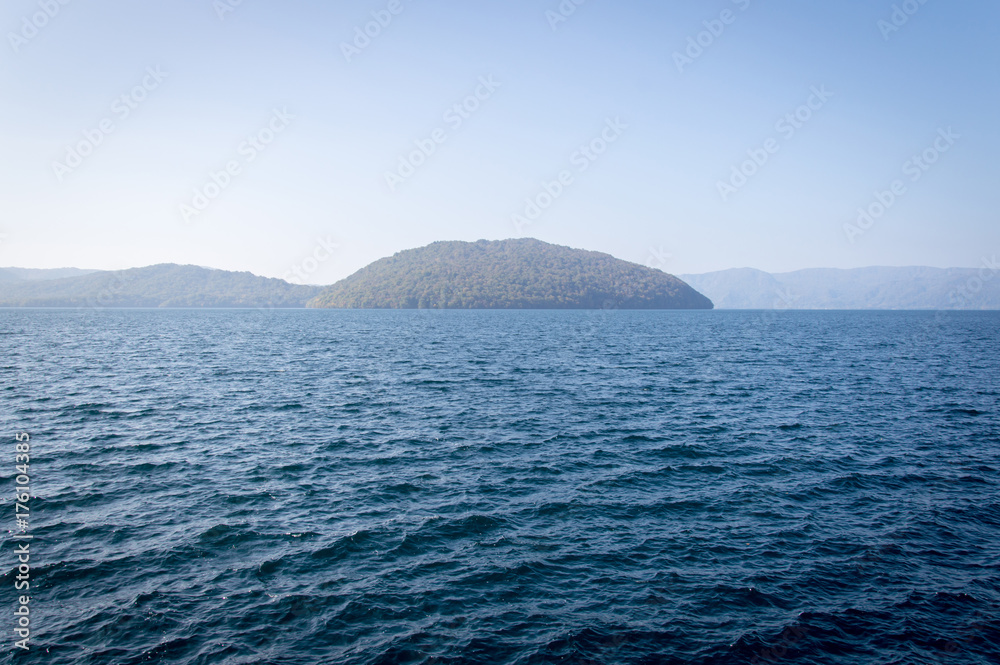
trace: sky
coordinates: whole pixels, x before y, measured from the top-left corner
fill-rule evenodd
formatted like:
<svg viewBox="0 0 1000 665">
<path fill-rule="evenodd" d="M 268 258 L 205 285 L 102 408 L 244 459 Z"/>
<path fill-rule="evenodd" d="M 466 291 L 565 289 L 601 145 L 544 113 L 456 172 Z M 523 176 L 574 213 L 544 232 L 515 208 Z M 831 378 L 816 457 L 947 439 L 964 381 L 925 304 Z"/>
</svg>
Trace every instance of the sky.
<svg viewBox="0 0 1000 665">
<path fill-rule="evenodd" d="M 437 241 L 525 237 L 602 252 L 681 275 L 748 266 L 777 273 L 805 268 L 910 265 L 973 267 L 1000 249 L 995 196 L 1000 150 L 1000 40 L 995 38 L 1000 4 L 985 0 L 680 0 L 675 2 L 586 0 L 383 0 L 329 3 L 316 0 L 90 0 L 7 0 L 0 16 L 0 266 L 119 269 L 167 262 L 198 265 L 320 284 L 329 284 L 384 256 Z"/>
</svg>

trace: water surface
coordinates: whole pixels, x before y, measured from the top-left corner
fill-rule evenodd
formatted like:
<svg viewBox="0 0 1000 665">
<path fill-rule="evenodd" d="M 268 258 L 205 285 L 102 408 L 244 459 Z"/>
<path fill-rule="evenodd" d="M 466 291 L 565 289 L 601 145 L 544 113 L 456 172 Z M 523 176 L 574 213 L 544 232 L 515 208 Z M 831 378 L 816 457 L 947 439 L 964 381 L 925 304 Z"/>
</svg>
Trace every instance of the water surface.
<svg viewBox="0 0 1000 665">
<path fill-rule="evenodd" d="M 342 312 L 1 310 L 0 384 L 4 512 L 13 530 L 13 433 L 32 433 L 33 650 L 15 655 L 6 637 L 0 663 L 546 664 L 551 663 L 995 663 L 1000 653 L 1000 314 L 863 312 Z M 14 554 L 7 539 L 3 583 L 11 609 L 0 630 L 12 635 Z"/>
</svg>

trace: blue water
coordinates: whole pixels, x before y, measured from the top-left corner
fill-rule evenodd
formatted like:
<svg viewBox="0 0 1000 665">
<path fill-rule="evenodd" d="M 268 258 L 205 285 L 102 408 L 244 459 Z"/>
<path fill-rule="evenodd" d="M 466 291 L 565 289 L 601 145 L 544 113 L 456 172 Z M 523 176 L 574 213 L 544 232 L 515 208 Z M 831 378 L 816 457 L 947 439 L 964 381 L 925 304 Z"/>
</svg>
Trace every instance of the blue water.
<svg viewBox="0 0 1000 665">
<path fill-rule="evenodd" d="M 15 555 L 9 537 L 0 551 L 3 566 L 0 663 L 227 663 L 336 664 L 998 663 L 1000 652 L 1000 313 L 720 312 L 343 312 L 0 310 L 2 515 L 14 533 L 14 432 L 31 432 L 32 635 L 29 653 L 13 649 Z"/>
</svg>

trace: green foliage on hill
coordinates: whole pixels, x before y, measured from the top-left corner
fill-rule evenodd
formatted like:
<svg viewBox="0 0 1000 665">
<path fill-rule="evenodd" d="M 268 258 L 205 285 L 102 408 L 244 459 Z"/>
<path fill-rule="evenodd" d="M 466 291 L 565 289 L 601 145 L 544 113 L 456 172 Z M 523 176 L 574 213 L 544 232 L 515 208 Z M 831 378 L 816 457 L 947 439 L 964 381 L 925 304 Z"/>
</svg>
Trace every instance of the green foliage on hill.
<svg viewBox="0 0 1000 665">
<path fill-rule="evenodd" d="M 606 254 L 563 247 L 531 239 L 498 241 L 458 242 L 437 242 L 423 248 L 405 251 L 376 262 L 331 287 L 309 303 L 309 307 L 360 309 L 591 309 L 609 308 L 632 309 L 712 309 L 712 302 L 678 279 L 660 271 L 620 260 Z"/>
<path fill-rule="evenodd" d="M 0 307 L 143 307 L 164 308 L 209 307 L 224 308 L 249 307 L 301 308 L 321 291 L 320 287 L 293 285 L 282 280 L 260 277 L 247 272 L 233 272 L 170 264 L 112 272 L 98 272 L 75 277 L 40 281 L 3 282 L 0 286 Z"/>
</svg>

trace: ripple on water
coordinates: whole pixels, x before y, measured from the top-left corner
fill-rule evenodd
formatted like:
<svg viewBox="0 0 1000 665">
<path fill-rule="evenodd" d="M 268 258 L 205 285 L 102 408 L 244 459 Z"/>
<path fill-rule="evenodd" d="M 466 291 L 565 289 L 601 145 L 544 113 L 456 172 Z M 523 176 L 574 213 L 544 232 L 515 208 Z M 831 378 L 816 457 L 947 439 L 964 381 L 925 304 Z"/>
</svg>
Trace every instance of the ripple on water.
<svg viewBox="0 0 1000 665">
<path fill-rule="evenodd" d="M 22 663 L 228 663 L 460 664 L 993 663 L 1000 652 L 1000 437 L 1000 314 L 983 313 L 789 312 L 762 326 L 755 312 L 468 312 L 276 312 L 262 325 L 253 311 L 104 311 L 85 318 L 70 310 L 0 310 L 0 350 L 5 429 L 32 432 L 32 509 L 35 649 L 15 657 Z M 922 339 L 898 355 L 898 339 Z M 17 569 L 8 561 L 4 582 L 12 586 Z"/>
</svg>

